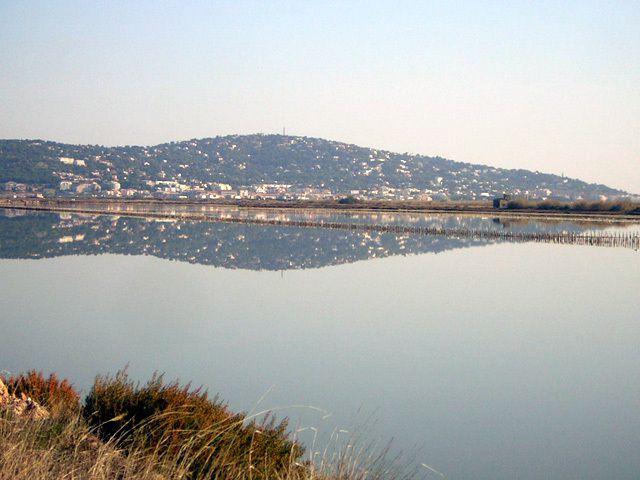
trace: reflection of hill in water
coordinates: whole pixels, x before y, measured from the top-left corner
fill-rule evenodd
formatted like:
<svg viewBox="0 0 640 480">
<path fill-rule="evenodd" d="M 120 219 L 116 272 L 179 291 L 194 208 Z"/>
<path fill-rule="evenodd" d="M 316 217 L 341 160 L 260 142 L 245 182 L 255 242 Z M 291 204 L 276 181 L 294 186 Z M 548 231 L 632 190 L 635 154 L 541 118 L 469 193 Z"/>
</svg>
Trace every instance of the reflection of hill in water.
<svg viewBox="0 0 640 480">
<path fill-rule="evenodd" d="M 132 255 L 150 255 L 161 258 L 236 269 L 273 270 L 316 268 L 388 256 L 438 252 L 477 245 L 487 245 L 487 240 L 450 238 L 441 236 L 399 235 L 388 233 L 216 223 L 212 222 L 158 221 L 127 217 L 89 216 L 6 211 L 0 217 L 0 258 L 46 258 L 67 255 L 123 254 Z"/>
<path fill-rule="evenodd" d="M 408 233 L 404 234 L 367 230 L 334 229 L 239 223 L 224 223 L 225 218 L 244 219 L 248 221 L 281 219 L 287 222 L 305 220 L 317 222 L 330 221 L 358 225 L 398 225 L 441 228 L 453 232 L 467 229 L 473 231 L 502 231 L 534 233 L 583 232 L 605 229 L 607 224 L 580 223 L 565 221 L 550 221 L 443 215 L 364 214 L 349 215 L 236 211 L 226 209 L 209 212 L 206 217 L 223 221 L 160 220 L 125 216 L 91 215 L 0 209 L 0 258 L 42 258 L 66 255 L 91 255 L 107 253 L 134 255 L 150 255 L 162 258 L 235 269 L 274 270 L 316 268 L 388 256 L 440 252 L 459 248 L 484 245 L 506 239 L 461 234 L 457 236 L 431 235 Z"/>
</svg>

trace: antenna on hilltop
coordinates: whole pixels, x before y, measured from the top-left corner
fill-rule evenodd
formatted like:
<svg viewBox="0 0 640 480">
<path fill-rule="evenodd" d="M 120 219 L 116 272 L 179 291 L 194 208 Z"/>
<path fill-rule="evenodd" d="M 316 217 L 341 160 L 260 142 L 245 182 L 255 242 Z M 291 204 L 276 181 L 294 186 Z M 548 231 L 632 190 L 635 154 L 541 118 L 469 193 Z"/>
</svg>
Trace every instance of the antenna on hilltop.
<svg viewBox="0 0 640 480">
<path fill-rule="evenodd" d="M 284 136 L 286 135 L 286 131 L 284 126 L 283 125 L 282 134 Z"/>
</svg>

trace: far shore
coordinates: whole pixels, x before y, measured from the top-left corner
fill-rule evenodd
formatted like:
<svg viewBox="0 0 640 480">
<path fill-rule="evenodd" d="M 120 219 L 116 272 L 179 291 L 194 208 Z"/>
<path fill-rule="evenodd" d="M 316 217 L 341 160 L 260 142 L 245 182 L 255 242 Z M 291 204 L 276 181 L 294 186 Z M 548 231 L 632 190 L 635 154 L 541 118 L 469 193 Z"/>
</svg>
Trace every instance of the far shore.
<svg viewBox="0 0 640 480">
<path fill-rule="evenodd" d="M 344 213 L 402 213 L 488 215 L 499 217 L 540 218 L 562 220 L 591 221 L 600 221 L 620 223 L 640 223 L 640 215 L 623 211 L 569 210 L 557 210 L 541 209 L 533 207 L 513 209 L 492 207 L 492 201 L 383 201 L 359 200 L 352 203 L 342 203 L 338 200 L 233 200 L 157 199 L 131 199 L 87 198 L 78 197 L 74 198 L 52 198 L 48 199 L 30 198 L 0 198 L 0 208 L 10 208 L 30 210 L 61 211 L 72 211 L 80 213 L 118 213 L 119 207 L 133 208 L 137 206 L 147 208 L 159 208 L 192 206 L 201 207 L 234 207 L 246 209 L 293 211 L 330 211 Z M 141 216 L 153 216 L 153 212 L 141 211 L 135 212 Z"/>
</svg>

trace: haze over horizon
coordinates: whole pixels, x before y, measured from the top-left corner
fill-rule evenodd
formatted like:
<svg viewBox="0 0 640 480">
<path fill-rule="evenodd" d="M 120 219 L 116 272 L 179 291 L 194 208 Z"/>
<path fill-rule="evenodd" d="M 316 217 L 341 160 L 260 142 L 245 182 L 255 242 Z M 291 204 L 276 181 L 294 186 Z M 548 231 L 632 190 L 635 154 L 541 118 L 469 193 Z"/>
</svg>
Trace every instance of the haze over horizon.
<svg viewBox="0 0 640 480">
<path fill-rule="evenodd" d="M 317 137 L 386 150 L 446 157 L 453 160 L 554 173 L 640 193 L 640 21 L 640 1 L 543 3 L 469 2 L 454 6 L 446 2 L 352 2 L 328 3 L 224 1 L 216 2 L 120 2 L 96 3 L 31 1 L 19 3 L 0 2 L 0 17 L 4 20 L 0 35 L 0 138 L 37 138 L 75 144 L 144 145 L 229 134 L 276 133 Z"/>
</svg>

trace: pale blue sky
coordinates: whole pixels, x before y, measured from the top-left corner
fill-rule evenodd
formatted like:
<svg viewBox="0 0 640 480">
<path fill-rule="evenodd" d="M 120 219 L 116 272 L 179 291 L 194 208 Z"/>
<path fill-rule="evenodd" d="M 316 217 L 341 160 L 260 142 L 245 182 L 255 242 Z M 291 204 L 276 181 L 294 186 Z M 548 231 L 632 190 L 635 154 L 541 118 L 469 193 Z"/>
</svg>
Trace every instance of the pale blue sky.
<svg viewBox="0 0 640 480">
<path fill-rule="evenodd" d="M 530 2 L 234 1 L 170 2 L 0 1 L 0 138 L 42 138 L 73 143 L 144 144 L 233 133 L 278 132 L 321 137 L 403 152 L 408 151 L 506 167 L 547 171 L 599 182 L 640 193 L 640 2 Z"/>
</svg>

